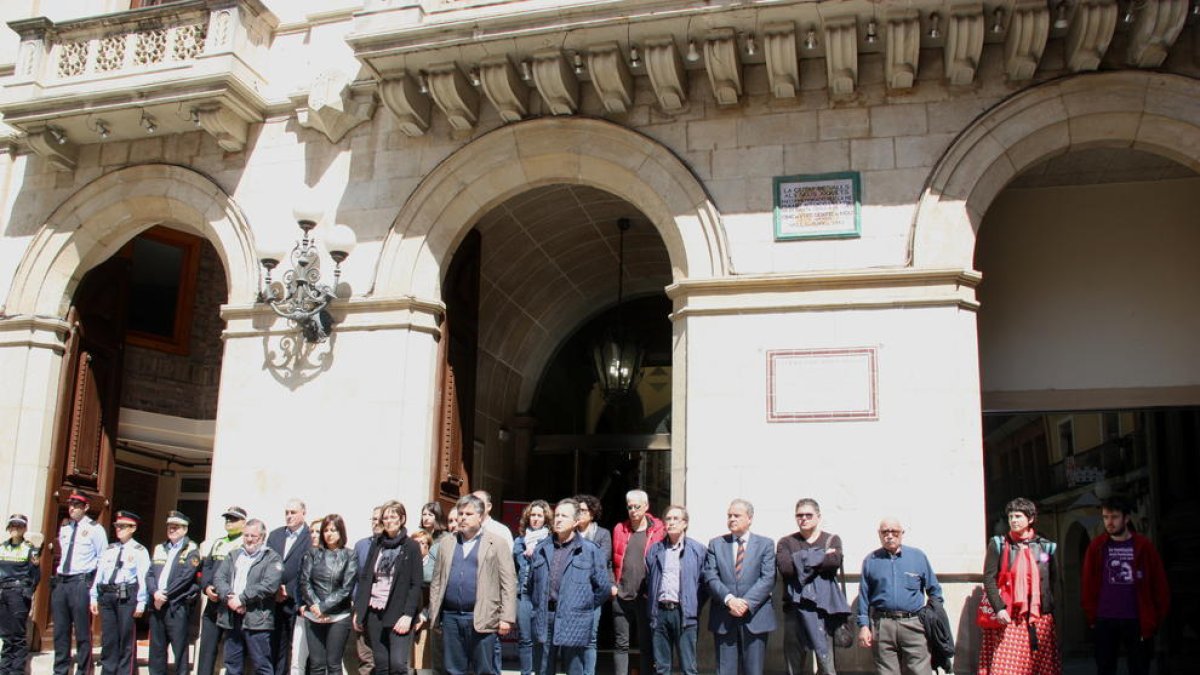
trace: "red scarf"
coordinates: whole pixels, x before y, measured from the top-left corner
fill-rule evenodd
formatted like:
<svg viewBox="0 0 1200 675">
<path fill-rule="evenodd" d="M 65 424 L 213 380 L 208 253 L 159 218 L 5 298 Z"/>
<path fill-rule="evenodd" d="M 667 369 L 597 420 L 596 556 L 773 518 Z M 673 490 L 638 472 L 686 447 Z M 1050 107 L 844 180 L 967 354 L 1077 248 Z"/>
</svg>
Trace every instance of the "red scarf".
<svg viewBox="0 0 1200 675">
<path fill-rule="evenodd" d="M 1017 549 L 1010 574 L 1012 597 L 1008 604 L 1009 613 L 1014 618 L 1026 616 L 1040 617 L 1040 574 L 1038 565 L 1029 542 L 1037 535 L 1031 527 L 1020 538 L 1016 537 L 1010 532 L 1008 536 L 1009 543 Z"/>
</svg>

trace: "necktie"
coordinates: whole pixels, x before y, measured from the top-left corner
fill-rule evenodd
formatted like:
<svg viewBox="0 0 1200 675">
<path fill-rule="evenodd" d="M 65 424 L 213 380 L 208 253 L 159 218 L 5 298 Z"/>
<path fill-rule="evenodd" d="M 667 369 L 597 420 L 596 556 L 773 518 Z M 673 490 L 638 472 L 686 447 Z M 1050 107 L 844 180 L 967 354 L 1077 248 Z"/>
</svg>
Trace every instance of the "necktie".
<svg viewBox="0 0 1200 675">
<path fill-rule="evenodd" d="M 745 542 L 743 538 L 739 538 L 737 541 L 738 546 L 737 547 L 735 559 L 735 577 L 740 579 L 742 572 L 745 554 Z"/>
<path fill-rule="evenodd" d="M 63 564 L 63 574 L 65 575 L 70 573 L 76 538 L 78 527 L 78 522 L 73 520 L 71 524 L 72 530 L 68 547 L 65 556 L 65 560 Z"/>
<path fill-rule="evenodd" d="M 115 584 L 118 575 L 122 565 L 123 546 L 118 547 L 118 555 L 112 572 L 108 580 L 109 585 Z"/>
</svg>

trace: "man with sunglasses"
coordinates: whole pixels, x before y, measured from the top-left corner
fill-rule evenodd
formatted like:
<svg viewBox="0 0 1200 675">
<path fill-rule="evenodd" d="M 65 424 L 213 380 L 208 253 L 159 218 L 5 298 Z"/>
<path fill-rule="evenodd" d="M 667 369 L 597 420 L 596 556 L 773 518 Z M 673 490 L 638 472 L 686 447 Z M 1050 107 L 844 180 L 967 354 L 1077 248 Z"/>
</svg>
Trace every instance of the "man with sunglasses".
<svg viewBox="0 0 1200 675">
<path fill-rule="evenodd" d="M 812 583 L 818 576 L 833 583 L 843 562 L 842 541 L 838 535 L 821 531 L 821 513 L 818 502 L 811 498 L 802 498 L 795 504 L 795 516 L 799 531 L 780 539 L 776 548 L 776 563 L 786 589 L 801 590 L 805 584 L 801 578 L 801 570 L 795 562 L 798 557 L 810 561 L 808 583 Z M 833 652 L 827 624 L 814 602 L 808 601 L 793 603 L 791 593 L 783 592 L 783 604 L 785 621 L 784 652 L 788 675 L 798 675 L 812 671 L 803 667 L 809 651 L 815 655 L 818 675 L 835 675 Z"/>
<path fill-rule="evenodd" d="M 83 493 L 74 491 L 67 498 L 68 517 L 58 530 L 58 551 L 60 557 L 51 595 L 52 618 L 54 627 L 54 675 L 68 675 L 71 668 L 72 629 L 76 648 L 75 657 L 76 675 L 92 675 L 92 637 L 89 593 L 99 559 L 108 546 L 108 540 L 103 527 L 87 516 L 90 499 Z"/>
<path fill-rule="evenodd" d="M 636 489 L 626 493 L 628 520 L 617 524 L 613 531 L 613 570 L 616 581 L 611 591 L 616 600 L 613 606 L 614 639 L 616 649 L 614 655 L 615 675 L 627 675 L 631 630 L 637 630 L 640 653 L 640 671 L 643 675 L 654 672 L 648 609 L 645 599 L 644 585 L 647 569 L 646 554 L 652 545 L 663 539 L 666 533 L 664 523 L 649 513 L 648 504 L 649 496 L 644 490 Z"/>
<path fill-rule="evenodd" d="M 102 631 L 101 674 L 106 675 L 133 673 L 136 653 L 136 633 L 135 618 L 143 616 L 147 603 L 146 575 L 151 565 L 149 553 L 146 548 L 132 538 L 140 522 L 140 517 L 129 511 L 116 511 L 114 525 L 117 540 L 101 555 L 90 594 L 90 610 L 93 616 L 100 616 Z"/>
<path fill-rule="evenodd" d="M 223 513 L 225 536 L 206 542 L 201 546 L 200 587 L 206 599 L 204 610 L 202 614 L 200 636 L 196 662 L 196 675 L 215 675 L 217 653 L 226 631 L 217 624 L 223 602 L 215 590 L 214 583 L 217 571 L 229 553 L 241 547 L 242 533 L 246 523 L 247 513 L 242 507 L 230 506 Z"/>
<path fill-rule="evenodd" d="M 926 602 L 926 596 L 942 600 L 941 587 L 926 555 L 915 547 L 902 547 L 904 530 L 897 518 L 885 518 L 879 523 L 878 534 L 882 546 L 864 558 L 856 615 L 860 629 L 858 639 L 860 646 L 872 648 L 877 672 L 883 675 L 900 674 L 902 666 L 906 673 L 929 673 L 933 668 L 922 621 L 918 614 Z"/>
</svg>

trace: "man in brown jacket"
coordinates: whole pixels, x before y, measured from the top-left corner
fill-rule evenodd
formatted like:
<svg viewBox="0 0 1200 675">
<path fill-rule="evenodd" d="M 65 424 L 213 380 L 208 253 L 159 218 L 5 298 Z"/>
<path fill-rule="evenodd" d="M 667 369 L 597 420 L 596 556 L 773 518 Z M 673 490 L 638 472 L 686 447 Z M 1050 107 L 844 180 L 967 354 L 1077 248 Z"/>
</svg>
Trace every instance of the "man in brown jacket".
<svg viewBox="0 0 1200 675">
<path fill-rule="evenodd" d="M 494 653 L 499 636 L 507 635 L 516 620 L 517 593 L 515 568 L 509 545 L 495 533 L 482 530 L 485 506 L 477 496 L 465 495 L 457 503 L 459 530 L 454 536 L 442 537 L 430 589 L 429 620 L 433 626 L 441 625 L 443 632 L 444 667 L 448 675 L 464 675 L 470 671 L 478 675 L 497 675 Z"/>
</svg>

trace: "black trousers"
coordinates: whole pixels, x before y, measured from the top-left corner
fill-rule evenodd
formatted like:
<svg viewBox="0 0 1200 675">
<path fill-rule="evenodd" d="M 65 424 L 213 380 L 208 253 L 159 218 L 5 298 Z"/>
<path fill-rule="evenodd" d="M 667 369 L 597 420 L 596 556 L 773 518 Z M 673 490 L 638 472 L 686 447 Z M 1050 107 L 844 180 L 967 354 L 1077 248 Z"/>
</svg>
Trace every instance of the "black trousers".
<svg viewBox="0 0 1200 675">
<path fill-rule="evenodd" d="M 134 618 L 136 606 L 136 590 L 130 589 L 127 599 L 119 599 L 116 593 L 100 593 L 98 599 L 102 634 L 102 647 L 100 663 L 102 675 L 134 675 L 136 663 L 136 628 Z"/>
<path fill-rule="evenodd" d="M 648 611 L 645 598 L 640 597 L 630 600 L 621 599 L 619 596 L 613 606 L 613 620 L 615 645 L 614 662 L 614 675 L 627 675 L 632 631 L 636 631 L 638 642 L 640 662 L 639 672 L 643 675 L 654 673 L 654 661 Z"/>
<path fill-rule="evenodd" d="M 275 675 L 288 675 L 290 667 L 290 661 L 293 635 L 296 618 L 294 611 L 294 604 L 290 608 L 277 606 L 275 611 L 273 628 L 270 637 L 270 643 Z"/>
<path fill-rule="evenodd" d="M 321 623 L 310 620 L 304 622 L 307 633 L 309 675 L 341 675 L 343 671 L 342 660 L 351 629 L 351 618 L 347 617 L 341 621 L 330 623 Z"/>
<path fill-rule="evenodd" d="M 27 623 L 30 610 L 30 598 L 26 597 L 25 588 L 16 587 L 0 590 L 0 641 L 3 641 L 3 647 L 0 653 L 0 675 L 24 675 L 28 658 L 27 631 Z"/>
<path fill-rule="evenodd" d="M 408 675 L 413 635 L 411 631 L 405 635 L 399 635 L 392 630 L 394 624 L 382 621 L 378 612 L 368 610 L 365 620 L 365 632 L 372 648 L 376 675 Z"/>
<path fill-rule="evenodd" d="M 167 602 L 159 609 L 151 610 L 149 620 L 150 632 L 149 655 L 149 672 L 153 675 L 167 675 L 167 651 L 169 647 L 174 657 L 176 675 L 189 675 L 191 670 L 188 655 L 188 643 L 190 618 L 193 603 L 189 601 Z"/>
<path fill-rule="evenodd" d="M 1094 651 L 1098 675 L 1116 675 L 1119 655 L 1123 648 L 1126 655 L 1129 675 L 1148 675 L 1154 650 L 1153 638 L 1145 640 L 1140 637 L 1140 622 L 1136 619 L 1098 619 L 1094 628 Z"/>
<path fill-rule="evenodd" d="M 199 675 L 215 675 L 217 664 L 217 656 L 221 643 L 227 631 L 217 625 L 217 619 L 219 615 L 219 602 L 212 601 L 205 598 L 205 605 L 202 615 L 195 673 Z"/>
<path fill-rule="evenodd" d="M 89 589 L 94 578 L 94 572 L 65 577 L 59 576 L 51 595 L 51 606 L 54 629 L 53 639 L 55 654 L 53 670 L 54 675 L 68 675 L 71 668 L 71 647 L 73 630 L 75 645 L 75 665 L 77 675 L 92 675 L 92 643 Z"/>
</svg>

